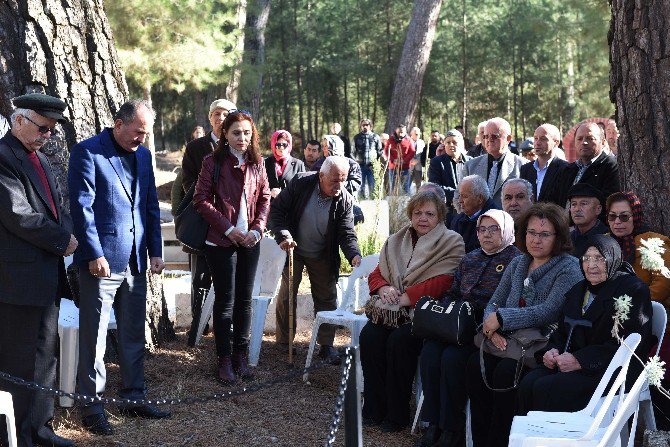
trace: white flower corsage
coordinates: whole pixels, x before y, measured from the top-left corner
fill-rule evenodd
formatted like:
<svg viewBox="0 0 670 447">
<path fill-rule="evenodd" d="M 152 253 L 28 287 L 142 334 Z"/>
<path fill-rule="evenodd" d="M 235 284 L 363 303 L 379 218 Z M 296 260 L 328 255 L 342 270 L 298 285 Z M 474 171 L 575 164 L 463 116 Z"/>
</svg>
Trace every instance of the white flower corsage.
<svg viewBox="0 0 670 447">
<path fill-rule="evenodd" d="M 670 278 L 670 270 L 666 266 L 662 256 L 665 252 L 664 241 L 659 238 L 651 238 L 644 240 L 644 239 L 639 242 L 643 245 L 637 249 L 641 255 L 641 264 L 642 268 L 656 272 L 658 272 L 667 278 Z"/>
<path fill-rule="evenodd" d="M 661 387 L 661 381 L 664 377 L 665 373 L 665 362 L 661 360 L 658 356 L 653 356 L 655 357 L 650 358 L 645 367 L 646 372 L 648 381 L 651 386 Z"/>
<path fill-rule="evenodd" d="M 613 316 L 614 323 L 612 330 L 612 336 L 620 340 L 621 338 L 619 334 L 619 327 L 622 327 L 623 323 L 629 318 L 629 312 L 632 305 L 632 298 L 626 294 L 614 299 L 614 304 L 615 312 Z"/>
</svg>

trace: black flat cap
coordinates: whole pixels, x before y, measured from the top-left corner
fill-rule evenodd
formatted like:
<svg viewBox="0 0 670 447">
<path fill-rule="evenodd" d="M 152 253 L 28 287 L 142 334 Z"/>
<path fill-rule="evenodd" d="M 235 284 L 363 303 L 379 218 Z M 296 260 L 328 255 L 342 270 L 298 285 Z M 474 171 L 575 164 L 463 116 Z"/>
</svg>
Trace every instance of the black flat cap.
<svg viewBox="0 0 670 447">
<path fill-rule="evenodd" d="M 39 93 L 31 93 L 25 95 L 19 96 L 13 99 L 13 105 L 17 108 L 29 109 L 47 118 L 55 119 L 60 122 L 66 121 L 63 113 L 67 106 L 66 103 L 59 98 Z"/>
<path fill-rule="evenodd" d="M 601 203 L 603 200 L 603 196 L 601 191 L 592 185 L 587 183 L 577 183 L 570 188 L 568 192 L 568 199 L 575 197 L 596 197 Z"/>
<path fill-rule="evenodd" d="M 526 139 L 521 143 L 520 148 L 519 148 L 521 152 L 528 152 L 533 150 L 534 148 L 534 140 L 532 139 Z"/>
</svg>

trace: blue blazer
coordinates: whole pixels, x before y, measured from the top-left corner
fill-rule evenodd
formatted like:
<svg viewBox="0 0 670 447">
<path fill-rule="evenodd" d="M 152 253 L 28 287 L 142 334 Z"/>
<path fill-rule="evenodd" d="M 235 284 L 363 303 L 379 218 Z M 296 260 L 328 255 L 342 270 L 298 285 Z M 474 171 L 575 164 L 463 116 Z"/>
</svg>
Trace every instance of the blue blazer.
<svg viewBox="0 0 670 447">
<path fill-rule="evenodd" d="M 74 233 L 80 245 L 74 255 L 74 262 L 85 267 L 89 261 L 105 256 L 112 272 L 121 273 L 128 267 L 133 245 L 137 248 L 135 252 L 137 265 L 141 273 L 147 269 L 147 252 L 149 257 L 162 257 L 160 214 L 150 151 L 142 145 L 136 150 L 137 164 L 137 176 L 135 180 L 135 195 L 131 198 L 132 188 L 126 177 L 124 168 L 118 156 L 110 136 L 111 128 L 76 145 L 71 149 L 68 178 L 71 214 L 74 227 Z"/>
</svg>

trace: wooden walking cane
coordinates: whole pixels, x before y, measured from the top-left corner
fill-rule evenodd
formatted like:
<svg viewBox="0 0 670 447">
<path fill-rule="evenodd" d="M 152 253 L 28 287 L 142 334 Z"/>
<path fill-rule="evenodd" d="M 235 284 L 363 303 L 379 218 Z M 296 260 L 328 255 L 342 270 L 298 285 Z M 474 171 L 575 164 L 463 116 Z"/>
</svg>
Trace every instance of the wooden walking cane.
<svg viewBox="0 0 670 447">
<path fill-rule="evenodd" d="M 289 328 L 288 351 L 288 361 L 290 365 L 293 365 L 293 346 L 295 325 L 294 322 L 294 286 L 293 282 L 294 266 L 294 257 L 293 248 L 291 247 L 288 252 L 289 260 L 289 307 L 289 322 L 288 324 Z"/>
</svg>

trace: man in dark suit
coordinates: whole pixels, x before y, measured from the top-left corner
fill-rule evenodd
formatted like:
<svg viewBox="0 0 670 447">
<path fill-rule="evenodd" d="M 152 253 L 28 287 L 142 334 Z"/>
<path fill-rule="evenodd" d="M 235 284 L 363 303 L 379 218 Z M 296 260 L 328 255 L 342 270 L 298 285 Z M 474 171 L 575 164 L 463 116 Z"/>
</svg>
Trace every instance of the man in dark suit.
<svg viewBox="0 0 670 447">
<path fill-rule="evenodd" d="M 565 161 L 557 157 L 555 152 L 561 140 L 561 134 L 557 127 L 551 124 L 545 123 L 540 126 L 535 130 L 534 137 L 534 150 L 537 158 L 534 162 L 523 165 L 520 170 L 522 178 L 530 182 L 533 186 L 533 191 L 537 202 L 550 200 L 552 193 L 562 174 L 563 169 L 569 164 Z M 565 206 L 565 203 L 556 203 L 560 206 Z"/>
<path fill-rule="evenodd" d="M 606 139 L 597 123 L 584 123 L 579 126 L 575 134 L 575 145 L 579 158 L 574 162 L 565 167 L 551 195 L 550 201 L 568 208 L 568 192 L 573 185 L 579 183 L 588 183 L 600 191 L 605 199 L 614 192 L 620 191 L 620 185 L 618 165 L 615 157 L 606 154 L 603 150 Z M 604 221 L 604 207 L 599 218 Z"/>
<path fill-rule="evenodd" d="M 118 393 L 121 398 L 136 400 L 145 399 L 144 362 L 147 253 L 150 258 L 150 268 L 153 273 L 160 273 L 163 269 L 160 215 L 150 150 L 141 145 L 153 126 L 154 112 L 146 101 L 133 100 L 123 104 L 114 117 L 114 127 L 105 129 L 99 134 L 74 146 L 71 150 L 68 181 L 74 230 L 80 241 L 79 250 L 75 253 L 74 262 L 80 266 L 80 333 L 78 383 L 80 392 L 87 395 L 101 395 L 105 389 L 106 374 L 103 358 L 106 346 L 106 332 L 111 310 L 114 305 L 118 326 L 118 343 L 122 388 Z M 92 433 L 105 435 L 113 434 L 101 403 L 87 403 L 81 409 L 84 427 Z M 169 417 L 170 413 L 148 405 L 126 405 L 118 405 L 122 415 L 155 419 Z"/>
<path fill-rule="evenodd" d="M 201 170 L 203 158 L 212 153 L 218 144 L 221 134 L 223 121 L 228 114 L 230 110 L 236 109 L 236 105 L 226 99 L 217 99 L 210 104 L 209 111 L 209 120 L 212 130 L 202 137 L 193 140 L 187 144 L 182 161 L 182 187 L 185 194 L 195 183 Z M 189 262 L 192 280 L 191 289 L 191 307 L 192 321 L 188 336 L 187 345 L 194 347 L 204 298 L 210 289 L 212 282 L 210 271 L 204 253 L 184 247 L 183 251 L 189 253 Z"/>
<path fill-rule="evenodd" d="M 60 99 L 40 94 L 28 94 L 16 98 L 12 101 L 17 108 L 11 116 L 11 130 L 0 141 L 0 256 L 0 371 L 51 387 L 55 382 L 58 309 L 56 305 L 61 297 L 70 296 L 62 257 L 71 255 L 77 247 L 77 240 L 72 234 L 72 221 L 63 206 L 61 194 L 47 158 L 38 151 L 55 132 L 54 127 L 58 121 L 62 121 L 66 104 Z M 51 424 L 54 408 L 53 396 L 33 392 L 27 388 L 0 381 L 0 390 L 11 392 L 13 399 L 18 445 L 24 447 L 37 443 L 41 445 L 72 446 L 72 442 L 54 434 Z M 3 421 L 0 436 L 3 442 L 7 439 Z"/>
<path fill-rule="evenodd" d="M 272 200 L 276 197 L 298 173 L 306 172 L 305 167 L 302 161 L 291 156 L 292 146 L 292 136 L 287 130 L 276 130 L 271 137 L 271 143 L 273 155 L 265 158 L 264 163 L 268 179 L 268 185 L 270 189 Z"/>
</svg>

